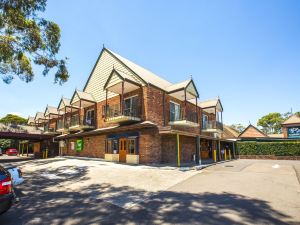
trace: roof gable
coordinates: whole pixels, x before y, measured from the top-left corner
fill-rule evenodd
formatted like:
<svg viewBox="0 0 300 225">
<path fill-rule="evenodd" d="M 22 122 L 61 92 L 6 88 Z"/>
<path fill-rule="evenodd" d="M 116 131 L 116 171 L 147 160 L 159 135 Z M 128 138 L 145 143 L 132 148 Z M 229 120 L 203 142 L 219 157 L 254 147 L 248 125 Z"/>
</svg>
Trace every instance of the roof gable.
<svg viewBox="0 0 300 225">
<path fill-rule="evenodd" d="M 268 137 L 268 135 L 261 131 L 256 127 L 250 124 L 239 136 L 239 138 L 255 138 Z"/>
<path fill-rule="evenodd" d="M 287 120 L 282 123 L 283 125 L 294 124 L 300 124 L 300 117 L 295 114 L 293 115 L 287 119 Z"/>
<path fill-rule="evenodd" d="M 138 77 L 145 83 L 148 83 L 158 87 L 162 89 L 164 89 L 168 86 L 172 85 L 172 83 L 171 83 L 157 75 L 150 71 L 138 65 L 131 61 L 108 49 L 104 49 L 111 54 L 118 60 L 122 63 L 128 68 Z"/>
</svg>

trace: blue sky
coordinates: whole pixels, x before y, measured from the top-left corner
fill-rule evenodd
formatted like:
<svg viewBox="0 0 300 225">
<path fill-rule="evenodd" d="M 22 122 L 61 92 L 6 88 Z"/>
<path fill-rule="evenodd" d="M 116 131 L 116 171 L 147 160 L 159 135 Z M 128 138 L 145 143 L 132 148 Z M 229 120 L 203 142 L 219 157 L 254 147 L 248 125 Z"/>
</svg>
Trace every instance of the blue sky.
<svg viewBox="0 0 300 225">
<path fill-rule="evenodd" d="M 300 1 L 285 0 L 235 1 L 199 1 L 150 1 L 142 0 L 114 1 L 110 0 L 68 1 L 48 0 L 48 4 L 45 17 L 59 24 L 62 32 L 60 56 L 68 56 L 68 66 L 71 76 L 70 80 L 61 86 L 53 83 L 53 72 L 43 78 L 40 68 L 35 67 L 36 77 L 32 83 L 27 84 L 16 79 L 9 85 L 0 82 L 0 116 L 10 113 L 18 113 L 25 117 L 29 115 L 34 115 L 36 111 L 44 111 L 47 104 L 57 106 L 62 95 L 70 98 L 75 88 L 82 89 L 104 44 L 110 49 L 173 82 L 179 82 L 192 76 L 199 90 L 201 100 L 220 96 L 224 109 L 223 119 L 226 124 L 241 123 L 246 125 L 250 122 L 255 125 L 258 118 L 270 112 L 286 112 L 292 107 L 294 111 L 300 111 L 300 12 Z"/>
</svg>

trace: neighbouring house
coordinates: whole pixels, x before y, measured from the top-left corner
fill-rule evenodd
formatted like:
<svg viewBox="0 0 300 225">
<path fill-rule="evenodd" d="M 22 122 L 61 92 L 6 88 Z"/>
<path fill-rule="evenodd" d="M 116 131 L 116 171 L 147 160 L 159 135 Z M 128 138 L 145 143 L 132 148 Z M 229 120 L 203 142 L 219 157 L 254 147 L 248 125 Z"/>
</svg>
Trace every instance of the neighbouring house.
<svg viewBox="0 0 300 225">
<path fill-rule="evenodd" d="M 200 102 L 196 84 L 192 78 L 178 83 L 172 83 L 121 56 L 106 48 L 103 48 L 91 73 L 82 91 L 76 89 L 70 99 L 62 97 L 57 107 L 47 106 L 44 113 L 37 113 L 35 117 L 36 126 L 44 126 L 44 131 L 55 135 L 55 140 L 60 143 L 60 154 L 73 156 L 96 157 L 111 161 L 137 164 L 164 163 L 175 163 L 179 165 L 186 163 L 196 162 L 213 159 L 213 151 L 216 150 L 216 160 L 226 160 L 226 152 L 230 158 L 235 156 L 234 143 L 237 135 L 228 128 L 224 129 L 222 114 L 223 108 L 220 98 Z"/>
<path fill-rule="evenodd" d="M 295 114 L 294 114 L 282 123 L 282 133 L 278 134 L 267 134 L 260 130 L 256 127 L 250 124 L 243 132 L 239 134 L 238 139 L 242 141 L 254 140 L 263 141 L 291 141 L 300 140 L 300 117 Z"/>
<path fill-rule="evenodd" d="M 282 123 L 282 128 L 283 138 L 294 139 L 299 139 L 300 141 L 300 117 L 297 115 L 295 114 Z"/>
</svg>

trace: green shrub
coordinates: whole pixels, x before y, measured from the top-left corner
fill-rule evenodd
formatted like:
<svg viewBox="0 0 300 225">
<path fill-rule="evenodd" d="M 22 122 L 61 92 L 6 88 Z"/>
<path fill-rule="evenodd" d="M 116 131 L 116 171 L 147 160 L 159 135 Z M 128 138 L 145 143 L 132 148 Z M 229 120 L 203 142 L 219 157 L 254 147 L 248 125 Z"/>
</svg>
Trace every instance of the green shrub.
<svg viewBox="0 0 300 225">
<path fill-rule="evenodd" d="M 237 142 L 237 146 L 240 155 L 266 155 L 285 156 L 300 156 L 300 142 L 294 141 L 296 142 L 261 142 L 251 141 L 248 141 L 244 142 Z"/>
</svg>

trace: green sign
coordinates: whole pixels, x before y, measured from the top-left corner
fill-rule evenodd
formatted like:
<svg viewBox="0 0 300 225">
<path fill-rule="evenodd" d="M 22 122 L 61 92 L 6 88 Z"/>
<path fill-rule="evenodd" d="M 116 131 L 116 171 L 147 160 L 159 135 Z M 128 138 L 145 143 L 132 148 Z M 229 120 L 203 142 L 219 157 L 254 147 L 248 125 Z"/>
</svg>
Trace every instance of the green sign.
<svg viewBox="0 0 300 225">
<path fill-rule="evenodd" d="M 83 140 L 82 139 L 78 139 L 77 141 L 76 139 L 76 149 L 75 147 L 76 151 L 82 151 L 83 149 Z"/>
</svg>

